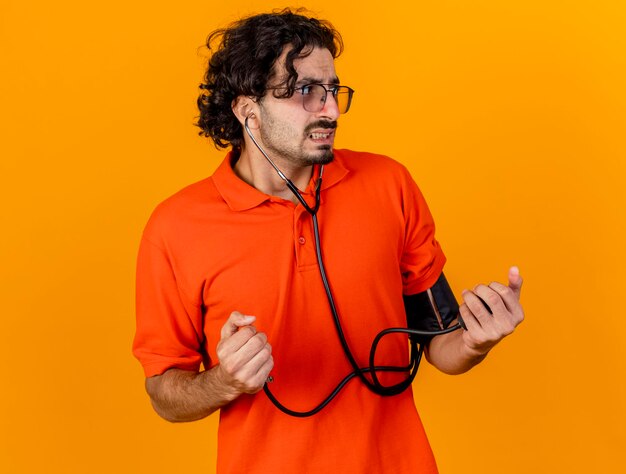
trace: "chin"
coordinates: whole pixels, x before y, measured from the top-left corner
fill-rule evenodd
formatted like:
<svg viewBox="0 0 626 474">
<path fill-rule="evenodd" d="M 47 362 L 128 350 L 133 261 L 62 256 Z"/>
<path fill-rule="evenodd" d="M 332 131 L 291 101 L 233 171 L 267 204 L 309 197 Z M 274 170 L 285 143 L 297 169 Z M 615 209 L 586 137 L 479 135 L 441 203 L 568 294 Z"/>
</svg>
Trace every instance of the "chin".
<svg viewBox="0 0 626 474">
<path fill-rule="evenodd" d="M 319 149 L 319 153 L 315 156 L 310 156 L 303 158 L 307 165 L 322 164 L 328 164 L 332 162 L 334 158 L 334 152 L 332 147 L 325 147 Z"/>
<path fill-rule="evenodd" d="M 334 154 L 332 150 L 329 150 L 329 151 L 322 156 L 321 156 L 317 162 L 319 164 L 327 164 L 332 162 L 334 158 Z"/>
</svg>

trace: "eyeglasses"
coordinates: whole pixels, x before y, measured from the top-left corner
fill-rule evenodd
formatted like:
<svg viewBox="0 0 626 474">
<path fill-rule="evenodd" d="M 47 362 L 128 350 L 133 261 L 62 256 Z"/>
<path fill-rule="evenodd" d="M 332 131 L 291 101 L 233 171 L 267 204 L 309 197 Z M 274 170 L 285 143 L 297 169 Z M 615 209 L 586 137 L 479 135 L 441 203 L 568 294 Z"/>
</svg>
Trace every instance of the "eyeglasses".
<svg viewBox="0 0 626 474">
<path fill-rule="evenodd" d="M 309 112 L 316 113 L 322 110 L 326 104 L 328 93 L 330 92 L 337 104 L 339 112 L 342 114 L 347 113 L 350 107 L 354 91 L 351 87 L 333 84 L 322 84 L 314 83 L 295 88 L 294 93 L 299 92 L 302 96 L 302 104 L 304 109 Z M 283 89 L 281 88 L 268 88 L 271 89 Z"/>
</svg>

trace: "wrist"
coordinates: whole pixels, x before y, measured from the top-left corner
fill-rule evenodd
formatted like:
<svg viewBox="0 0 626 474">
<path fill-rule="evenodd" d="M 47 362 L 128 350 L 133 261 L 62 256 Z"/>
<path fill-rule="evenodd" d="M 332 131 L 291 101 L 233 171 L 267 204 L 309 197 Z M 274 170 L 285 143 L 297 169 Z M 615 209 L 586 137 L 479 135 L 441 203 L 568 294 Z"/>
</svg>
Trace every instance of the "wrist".
<svg viewBox="0 0 626 474">
<path fill-rule="evenodd" d="M 476 344 L 468 343 L 464 337 L 463 344 L 461 350 L 464 358 L 468 360 L 473 361 L 479 362 L 484 359 L 493 347 L 493 344 Z"/>
<path fill-rule="evenodd" d="M 233 378 L 224 370 L 220 363 L 218 364 L 210 370 L 214 372 L 214 382 L 218 391 L 222 394 L 222 397 L 227 403 L 236 399 L 243 393 L 233 382 Z"/>
</svg>

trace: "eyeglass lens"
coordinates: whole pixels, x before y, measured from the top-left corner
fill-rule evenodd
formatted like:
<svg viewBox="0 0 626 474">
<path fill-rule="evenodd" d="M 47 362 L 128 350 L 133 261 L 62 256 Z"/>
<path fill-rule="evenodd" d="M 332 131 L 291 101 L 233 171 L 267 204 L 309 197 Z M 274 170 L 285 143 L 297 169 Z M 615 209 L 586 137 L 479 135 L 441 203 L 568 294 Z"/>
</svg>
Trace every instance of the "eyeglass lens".
<svg viewBox="0 0 626 474">
<path fill-rule="evenodd" d="M 328 89 L 320 84 L 312 84 L 302 88 L 303 100 L 303 105 L 304 109 L 310 112 L 318 112 L 323 109 L 324 106 L 327 99 L 327 94 L 331 93 L 337 103 L 338 109 L 341 114 L 346 113 L 350 108 L 353 90 L 346 86 L 332 86 Z"/>
</svg>

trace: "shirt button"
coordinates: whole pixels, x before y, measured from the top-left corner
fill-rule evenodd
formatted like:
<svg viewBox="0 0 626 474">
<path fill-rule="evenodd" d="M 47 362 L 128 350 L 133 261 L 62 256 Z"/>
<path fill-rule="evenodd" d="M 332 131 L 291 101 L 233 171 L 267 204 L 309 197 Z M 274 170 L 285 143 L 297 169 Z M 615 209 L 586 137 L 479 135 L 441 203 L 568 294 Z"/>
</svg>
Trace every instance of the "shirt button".
<svg viewBox="0 0 626 474">
<path fill-rule="evenodd" d="M 305 244 L 306 243 L 306 239 L 302 236 L 298 238 L 298 242 L 301 244 Z"/>
</svg>

